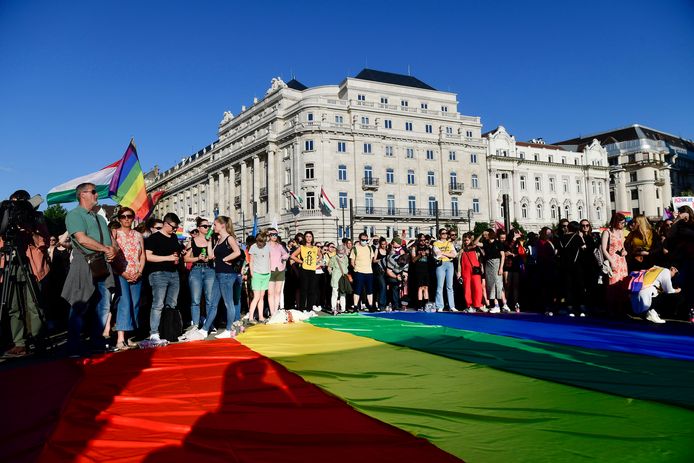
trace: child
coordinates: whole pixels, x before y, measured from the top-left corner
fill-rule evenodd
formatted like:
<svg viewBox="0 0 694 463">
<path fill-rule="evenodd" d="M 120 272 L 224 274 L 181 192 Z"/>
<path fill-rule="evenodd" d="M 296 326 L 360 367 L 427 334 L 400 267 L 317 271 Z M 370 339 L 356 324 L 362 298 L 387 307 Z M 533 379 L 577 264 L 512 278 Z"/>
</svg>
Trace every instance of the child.
<svg viewBox="0 0 694 463">
<path fill-rule="evenodd" d="M 258 320 L 264 323 L 264 297 L 269 287 L 270 273 L 270 247 L 266 245 L 267 241 L 267 234 L 264 230 L 256 236 L 256 242 L 250 247 L 249 254 L 249 272 L 251 280 L 251 288 L 253 292 L 253 298 L 250 303 L 248 319 L 253 323 L 256 306 L 258 309 Z"/>
</svg>

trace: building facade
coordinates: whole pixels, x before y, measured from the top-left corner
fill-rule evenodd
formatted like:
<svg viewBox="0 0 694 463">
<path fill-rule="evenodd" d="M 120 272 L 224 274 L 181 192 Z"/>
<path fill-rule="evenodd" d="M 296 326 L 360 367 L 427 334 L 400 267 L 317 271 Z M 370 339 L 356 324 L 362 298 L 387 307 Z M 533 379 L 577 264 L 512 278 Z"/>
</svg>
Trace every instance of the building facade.
<svg viewBox="0 0 694 463">
<path fill-rule="evenodd" d="M 571 220 L 589 219 L 595 226 L 602 226 L 609 218 L 609 201 L 608 192 L 609 170 L 606 151 L 597 140 L 583 147 L 580 152 L 567 150 L 559 146 L 545 144 L 536 140 L 529 143 L 516 141 L 502 126 L 484 135 L 488 142 L 487 160 L 488 192 L 488 208 L 493 221 L 504 223 L 503 195 L 508 194 L 510 221 L 517 220 L 519 224 L 528 230 L 537 231 L 544 226 L 557 223 L 562 217 Z"/>
<path fill-rule="evenodd" d="M 365 230 L 371 235 L 391 236 L 395 233 L 409 237 L 420 231 L 428 233 L 434 230 L 436 222 L 459 224 L 464 229 L 472 221 L 488 221 L 485 163 L 486 143 L 482 138 L 480 117 L 460 115 L 456 94 L 436 90 L 414 77 L 365 69 L 353 78 L 347 78 L 340 84 L 308 88 L 296 80 L 286 83 L 275 78 L 265 96 L 235 117 L 226 111 L 218 129 L 219 139 L 165 171 L 154 170 L 147 175 L 148 189 L 166 191 L 155 213 L 175 212 L 180 216 L 230 215 L 238 228 L 249 230 L 255 217 L 259 226 L 264 227 L 277 222 L 284 237 L 300 231 L 313 230 L 319 240 L 337 238 Z M 336 209 L 320 198 L 322 190 Z"/>
<path fill-rule="evenodd" d="M 632 126 L 562 141 L 555 144 L 568 147 L 581 147 L 595 138 L 606 148 L 611 172 L 610 190 L 612 211 L 628 211 L 635 215 L 642 213 L 653 219 L 659 219 L 663 215 L 665 208 L 671 207 L 673 193 L 676 197 L 686 190 L 691 191 L 694 185 L 694 142 L 634 123 Z"/>
</svg>

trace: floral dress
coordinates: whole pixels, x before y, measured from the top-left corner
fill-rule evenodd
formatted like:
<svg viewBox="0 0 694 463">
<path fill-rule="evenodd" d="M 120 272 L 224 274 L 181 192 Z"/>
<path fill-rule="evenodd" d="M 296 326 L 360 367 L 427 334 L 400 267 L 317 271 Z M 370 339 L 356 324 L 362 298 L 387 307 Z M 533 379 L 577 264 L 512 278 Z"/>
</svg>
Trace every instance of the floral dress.
<svg viewBox="0 0 694 463">
<path fill-rule="evenodd" d="M 612 270 L 612 275 L 609 280 L 609 284 L 612 285 L 620 282 L 627 277 L 628 273 L 626 258 L 617 254 L 617 251 L 624 249 L 624 236 L 621 230 L 615 230 L 617 231 L 608 230 L 609 236 L 608 253 L 613 261 Z"/>
<path fill-rule="evenodd" d="M 138 232 L 132 230 L 128 231 L 116 230 L 116 240 L 121 251 L 118 255 L 118 263 L 117 267 L 119 272 L 123 274 L 134 274 L 139 270 L 141 249 L 141 240 L 139 239 Z"/>
</svg>

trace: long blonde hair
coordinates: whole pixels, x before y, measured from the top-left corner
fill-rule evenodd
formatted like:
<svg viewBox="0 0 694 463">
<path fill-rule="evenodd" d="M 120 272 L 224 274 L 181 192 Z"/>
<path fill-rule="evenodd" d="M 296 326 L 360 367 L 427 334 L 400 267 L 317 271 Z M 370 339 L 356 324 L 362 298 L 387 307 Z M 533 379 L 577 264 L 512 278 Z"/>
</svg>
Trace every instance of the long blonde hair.
<svg viewBox="0 0 694 463">
<path fill-rule="evenodd" d="M 224 225 L 227 233 L 231 236 L 236 239 L 233 223 L 230 217 L 226 216 L 219 216 L 214 220 L 219 223 Z"/>
<path fill-rule="evenodd" d="M 642 214 L 635 217 L 634 221 L 636 225 L 636 231 L 640 236 L 644 243 L 646 248 L 650 248 L 653 238 L 653 229 L 645 215 Z"/>
</svg>

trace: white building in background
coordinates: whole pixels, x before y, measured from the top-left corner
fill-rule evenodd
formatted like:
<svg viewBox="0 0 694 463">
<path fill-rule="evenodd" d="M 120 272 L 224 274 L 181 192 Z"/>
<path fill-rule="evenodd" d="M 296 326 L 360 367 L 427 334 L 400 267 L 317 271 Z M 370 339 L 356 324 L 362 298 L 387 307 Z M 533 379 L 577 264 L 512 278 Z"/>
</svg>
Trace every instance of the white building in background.
<svg viewBox="0 0 694 463">
<path fill-rule="evenodd" d="M 559 146 L 544 144 L 540 139 L 527 143 L 518 141 L 501 126 L 483 136 L 488 139 L 486 163 L 488 178 L 488 206 L 492 221 L 505 222 L 502 204 L 503 195 L 508 193 L 511 221 L 515 220 L 526 229 L 536 231 L 544 226 L 554 224 L 561 218 L 572 220 L 588 219 L 596 226 L 600 226 L 609 220 L 610 207 L 608 186 L 609 172 L 606 150 L 595 140 L 579 152 L 569 151 Z"/>
<path fill-rule="evenodd" d="M 391 236 L 395 233 L 409 237 L 418 232 L 433 233 L 437 216 L 441 224 L 455 223 L 466 229 L 468 216 L 474 221 L 489 221 L 485 161 L 486 142 L 481 136 L 481 118 L 459 114 L 457 94 L 439 91 L 411 76 L 364 69 L 355 78 L 347 78 L 339 84 L 308 88 L 296 80 L 285 83 L 277 77 L 263 98 L 236 116 L 226 111 L 218 129 L 218 140 L 163 172 L 156 169 L 147 175 L 148 190 L 164 189 L 166 194 L 157 206 L 156 214 L 172 211 L 183 217 L 193 215 L 211 216 L 216 213 L 232 216 L 237 229 L 250 230 L 255 215 L 261 228 L 277 221 L 285 238 L 299 231 L 313 230 L 319 240 L 351 236 L 350 222 L 356 232 L 366 230 L 372 235 Z M 336 207 L 332 212 L 320 204 L 321 187 Z M 301 206 L 290 196 L 291 191 L 303 200 Z"/>
</svg>

